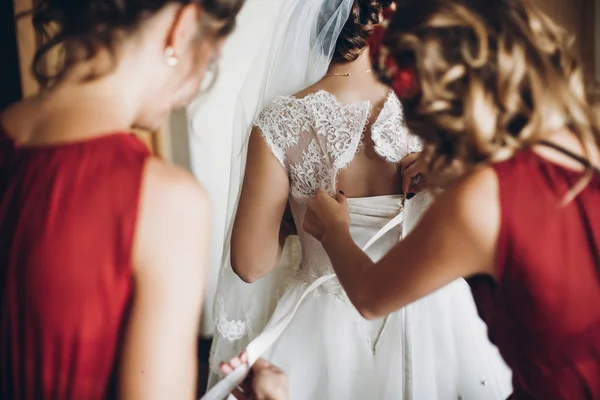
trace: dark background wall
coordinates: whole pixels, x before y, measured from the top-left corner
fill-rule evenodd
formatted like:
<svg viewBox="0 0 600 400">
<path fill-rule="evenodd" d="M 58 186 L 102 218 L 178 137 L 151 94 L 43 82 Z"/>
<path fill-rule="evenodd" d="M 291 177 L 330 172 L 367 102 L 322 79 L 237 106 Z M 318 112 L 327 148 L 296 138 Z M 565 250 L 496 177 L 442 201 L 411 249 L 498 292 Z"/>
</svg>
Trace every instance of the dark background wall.
<svg viewBox="0 0 600 400">
<path fill-rule="evenodd" d="M 0 50 L 4 53 L 0 57 L 0 109 L 4 108 L 8 105 L 20 99 L 22 95 L 21 88 L 20 71 L 15 28 L 13 0 L 0 0 Z"/>
</svg>

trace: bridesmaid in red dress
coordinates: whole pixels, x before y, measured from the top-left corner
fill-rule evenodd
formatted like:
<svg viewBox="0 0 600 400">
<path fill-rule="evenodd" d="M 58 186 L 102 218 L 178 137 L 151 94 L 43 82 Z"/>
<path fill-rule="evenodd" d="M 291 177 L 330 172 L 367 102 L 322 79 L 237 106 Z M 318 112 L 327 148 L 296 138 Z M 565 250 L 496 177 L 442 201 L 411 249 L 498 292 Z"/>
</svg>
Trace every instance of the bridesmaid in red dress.
<svg viewBox="0 0 600 400">
<path fill-rule="evenodd" d="M 431 181 L 445 174 L 451 164 L 464 166 L 464 174 L 440 195 L 415 229 L 376 265 L 353 242 L 348 231 L 349 222 L 346 201 L 342 193 L 334 199 L 320 192 L 312 202 L 304 228 L 324 243 L 341 283 L 356 307 L 367 318 L 379 318 L 414 301 L 459 278 L 470 278 L 475 299 L 489 330 L 489 335 L 513 370 L 514 399 L 565 400 L 600 399 L 600 123 L 587 101 L 580 65 L 567 34 L 525 0 L 403 0 L 399 5 L 386 34 L 378 31 L 372 38 L 371 56 L 383 79 L 394 87 L 402 99 L 407 122 L 430 146 L 428 157 L 407 169 L 404 176 L 408 180 L 423 169 Z"/>
<path fill-rule="evenodd" d="M 132 127 L 158 129 L 172 108 L 186 105 L 197 93 L 206 71 L 216 62 L 223 41 L 232 30 L 243 0 L 80 0 L 74 1 L 40 0 L 34 11 L 34 21 L 40 30 L 53 23 L 60 28 L 38 52 L 33 69 L 43 89 L 40 94 L 16 104 L 1 114 L 0 153 L 0 398 L 8 400 L 33 399 L 193 399 L 196 388 L 196 347 L 207 251 L 209 210 L 207 195 L 191 175 L 150 156 L 145 147 L 129 132 Z M 49 49 L 59 45 L 64 48 L 64 56 L 54 75 L 43 73 Z"/>
</svg>

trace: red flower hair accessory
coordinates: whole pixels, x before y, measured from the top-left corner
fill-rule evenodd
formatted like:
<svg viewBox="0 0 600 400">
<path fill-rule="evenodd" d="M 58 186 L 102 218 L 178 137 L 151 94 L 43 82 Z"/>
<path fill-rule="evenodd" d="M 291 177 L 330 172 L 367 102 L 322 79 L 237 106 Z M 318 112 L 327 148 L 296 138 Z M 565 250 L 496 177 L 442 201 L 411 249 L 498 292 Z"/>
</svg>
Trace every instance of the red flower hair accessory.
<svg viewBox="0 0 600 400">
<path fill-rule="evenodd" d="M 396 10 L 394 2 L 392 5 L 383 12 L 383 21 L 374 28 L 368 39 L 368 44 L 370 48 L 370 52 L 371 64 L 383 82 L 391 86 L 399 99 L 412 99 L 419 93 L 420 89 L 416 74 L 415 68 L 400 68 L 391 54 L 388 47 L 384 43 L 390 19 Z"/>
</svg>

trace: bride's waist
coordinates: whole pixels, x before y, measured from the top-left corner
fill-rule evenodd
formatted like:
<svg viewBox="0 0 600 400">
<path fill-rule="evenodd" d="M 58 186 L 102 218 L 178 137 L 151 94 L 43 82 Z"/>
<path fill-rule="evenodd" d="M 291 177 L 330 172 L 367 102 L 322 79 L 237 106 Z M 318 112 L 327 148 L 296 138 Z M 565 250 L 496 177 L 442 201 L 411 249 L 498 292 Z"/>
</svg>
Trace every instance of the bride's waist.
<svg viewBox="0 0 600 400">
<path fill-rule="evenodd" d="M 294 281 L 291 283 L 301 285 L 311 285 L 316 281 L 326 276 L 332 276 L 321 284 L 316 290 L 321 292 L 325 292 L 338 295 L 343 295 L 345 298 L 345 293 L 337 278 L 332 270 L 327 271 L 327 270 L 320 273 L 306 269 L 301 266 L 293 277 Z"/>
<path fill-rule="evenodd" d="M 301 291 L 318 280 L 325 277 L 330 277 L 313 291 L 320 295 L 331 296 L 337 300 L 335 301 L 340 301 L 351 310 L 353 315 L 360 321 L 360 326 L 368 331 L 366 333 L 372 341 L 376 338 L 378 330 L 382 328 L 383 319 L 379 319 L 371 321 L 364 320 L 356 310 L 352 304 L 346 293 L 333 272 L 329 274 L 317 276 L 317 274 L 313 274 L 309 271 L 299 269 L 295 275 L 296 280 L 291 286 L 296 286 Z"/>
</svg>

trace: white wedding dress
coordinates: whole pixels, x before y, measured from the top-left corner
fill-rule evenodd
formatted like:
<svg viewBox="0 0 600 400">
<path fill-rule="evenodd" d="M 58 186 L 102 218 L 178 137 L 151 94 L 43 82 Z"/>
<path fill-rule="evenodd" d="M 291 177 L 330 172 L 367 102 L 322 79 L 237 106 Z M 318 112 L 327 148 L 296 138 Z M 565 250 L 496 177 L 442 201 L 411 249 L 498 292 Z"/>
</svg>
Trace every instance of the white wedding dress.
<svg viewBox="0 0 600 400">
<path fill-rule="evenodd" d="M 459 280 L 433 294 L 379 320 L 369 321 L 363 319 L 350 302 L 335 278 L 320 286 L 303 300 L 290 323 L 264 356 L 288 373 L 292 400 L 370 400 L 387 399 L 448 400 L 454 399 L 493 400 L 505 399 L 511 392 L 511 374 L 495 347 L 487 339 L 485 326 L 479 318 L 468 286 L 464 280 Z M 211 386 L 219 378 L 218 363 L 240 353 L 262 330 L 271 316 L 288 312 L 300 298 L 307 286 L 319 278 L 333 273 L 329 259 L 321 244 L 301 229 L 307 201 L 319 188 L 335 193 L 337 174 L 350 163 L 361 148 L 363 134 L 370 134 L 377 154 L 391 163 L 397 163 L 410 152 L 421 150 L 419 141 L 408 133 L 403 123 L 401 104 L 394 94 L 390 94 L 379 116 L 368 132 L 365 128 L 372 108 L 369 102 L 342 105 L 331 93 L 320 91 L 299 99 L 287 96 L 278 97 L 262 111 L 256 123 L 261 129 L 266 142 L 289 176 L 291 208 L 298 232 L 299 242 L 288 243 L 281 264 L 269 275 L 255 284 L 252 298 L 243 300 L 245 283 L 216 298 L 216 327 L 211 362 Z M 349 199 L 352 237 L 361 248 L 391 219 L 403 211 L 404 222 L 384 235 L 366 251 L 375 262 L 392 248 L 411 227 L 429 202 L 424 194 L 403 202 L 402 195 Z M 294 264 L 295 254 L 300 251 L 299 264 Z"/>
</svg>

